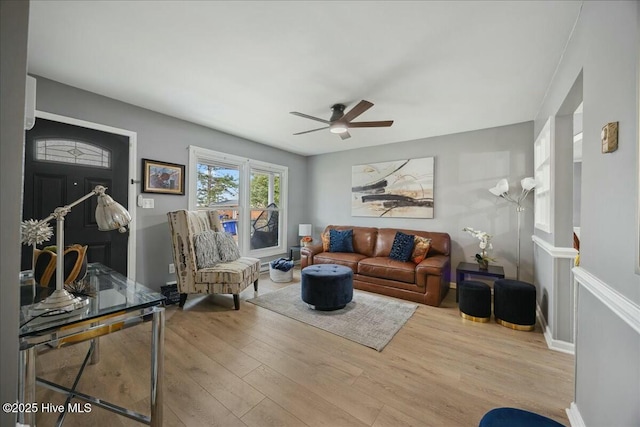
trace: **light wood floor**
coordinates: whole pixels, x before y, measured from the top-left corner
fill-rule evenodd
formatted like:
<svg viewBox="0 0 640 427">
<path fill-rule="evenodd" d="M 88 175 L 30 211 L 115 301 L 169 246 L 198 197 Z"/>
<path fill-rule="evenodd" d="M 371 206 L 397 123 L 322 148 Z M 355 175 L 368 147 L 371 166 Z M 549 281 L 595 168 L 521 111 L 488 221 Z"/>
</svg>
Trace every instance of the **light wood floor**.
<svg viewBox="0 0 640 427">
<path fill-rule="evenodd" d="M 167 308 L 165 344 L 164 426 L 370 426 L 379 427 L 428 426 L 477 426 L 482 415 L 494 407 L 508 406 L 532 410 L 569 426 L 565 411 L 573 399 L 573 356 L 548 350 L 539 326 L 532 332 L 512 331 L 493 322 L 481 324 L 463 320 L 459 317 L 453 289 L 439 308 L 421 305 L 413 316 L 381 353 L 243 301 L 239 311 L 233 310 L 232 296 L 190 296 L 183 311 L 172 305 Z M 101 361 L 87 368 L 77 389 L 106 400 L 148 414 L 150 323 L 101 337 Z M 88 343 L 82 343 L 38 356 L 37 375 L 70 387 L 77 368 L 82 362 Z M 69 414 L 64 426 L 138 426 L 143 425 L 93 406 L 90 414 Z M 64 403 L 63 395 L 38 387 L 39 402 Z M 287 285 L 272 283 L 263 273 L 259 291 L 265 293 Z M 49 414 L 39 414 L 39 426 L 53 425 L 55 418 Z M 242 299 L 253 298 L 251 286 L 240 295 Z M 299 269 L 293 277 L 299 283 Z"/>
</svg>

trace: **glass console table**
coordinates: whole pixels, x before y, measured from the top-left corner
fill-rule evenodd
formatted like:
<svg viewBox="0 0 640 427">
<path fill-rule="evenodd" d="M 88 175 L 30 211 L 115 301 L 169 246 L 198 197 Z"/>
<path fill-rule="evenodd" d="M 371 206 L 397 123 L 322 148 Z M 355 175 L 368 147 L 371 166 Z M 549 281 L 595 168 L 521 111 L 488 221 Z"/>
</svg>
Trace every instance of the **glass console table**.
<svg viewBox="0 0 640 427">
<path fill-rule="evenodd" d="M 103 408 L 154 427 L 162 425 L 164 319 L 163 296 L 101 264 L 89 264 L 84 282 L 86 298 L 90 299 L 87 306 L 71 313 L 37 317 L 30 317 L 30 308 L 53 292 L 52 288 L 34 286 L 30 271 L 21 273 L 21 301 L 19 338 L 20 344 L 19 375 L 20 386 L 19 393 L 20 403 L 18 421 L 25 425 L 35 426 L 37 412 L 35 388 L 37 384 L 68 396 L 56 424 L 61 425 L 72 399 L 77 399 Z M 99 362 L 99 341 L 97 337 L 140 324 L 144 321 L 152 321 L 150 416 L 144 415 L 80 392 L 75 389 L 87 364 Z M 36 355 L 40 349 L 57 348 L 89 340 L 91 344 L 71 389 L 36 377 L 35 366 Z"/>
</svg>

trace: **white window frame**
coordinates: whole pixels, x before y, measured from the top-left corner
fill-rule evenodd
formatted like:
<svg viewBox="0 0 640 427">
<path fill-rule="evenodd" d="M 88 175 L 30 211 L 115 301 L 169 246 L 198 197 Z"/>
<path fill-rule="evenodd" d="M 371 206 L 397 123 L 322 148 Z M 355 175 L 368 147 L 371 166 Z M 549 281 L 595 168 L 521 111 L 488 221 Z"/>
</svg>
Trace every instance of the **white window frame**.
<svg viewBox="0 0 640 427">
<path fill-rule="evenodd" d="M 554 148 L 553 137 L 555 130 L 555 118 L 550 116 L 536 139 L 534 145 L 534 178 L 536 182 L 534 205 L 535 228 L 553 234 L 554 212 L 554 187 L 553 183 L 554 173 Z"/>
<path fill-rule="evenodd" d="M 209 162 L 216 163 L 224 163 L 238 167 L 239 173 L 238 204 L 238 244 L 241 254 L 258 258 L 272 256 L 285 253 L 288 227 L 287 213 L 288 201 L 288 167 L 224 153 L 196 146 L 189 146 L 188 195 L 188 210 L 195 210 L 202 209 L 197 207 L 197 164 Z M 250 215 L 251 210 L 250 201 L 250 181 L 252 169 L 280 173 L 280 191 L 278 241 L 278 246 L 253 250 L 250 249 L 251 222 Z"/>
</svg>

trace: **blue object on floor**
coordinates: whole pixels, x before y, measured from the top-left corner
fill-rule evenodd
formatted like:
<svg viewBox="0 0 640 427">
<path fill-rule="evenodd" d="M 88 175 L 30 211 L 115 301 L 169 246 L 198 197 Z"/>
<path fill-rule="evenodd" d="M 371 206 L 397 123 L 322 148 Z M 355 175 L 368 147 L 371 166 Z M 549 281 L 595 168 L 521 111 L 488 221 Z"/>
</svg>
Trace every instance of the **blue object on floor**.
<svg viewBox="0 0 640 427">
<path fill-rule="evenodd" d="M 477 322 L 489 322 L 491 315 L 491 290 L 490 286 L 482 282 L 466 280 L 457 284 L 459 297 L 459 310 L 463 318 Z"/>
<path fill-rule="evenodd" d="M 520 409 L 503 407 L 505 408 L 497 408 L 490 411 L 485 414 L 479 423 L 479 427 L 564 427 L 563 425 L 551 419 L 535 413 Z"/>
<path fill-rule="evenodd" d="M 286 272 L 293 268 L 294 266 L 294 262 L 285 258 L 279 258 L 279 259 L 271 261 L 270 266 L 274 269 L 281 271 Z"/>
<path fill-rule="evenodd" d="M 301 299 L 308 304 L 317 310 L 337 310 L 345 307 L 353 299 L 353 271 L 348 267 L 332 264 L 316 264 L 304 268 L 301 272 Z"/>
<path fill-rule="evenodd" d="M 522 281 L 507 279 L 499 279 L 494 282 L 494 314 L 497 322 L 504 326 L 514 329 L 521 330 L 533 330 L 536 322 L 536 289 L 534 285 Z"/>
</svg>

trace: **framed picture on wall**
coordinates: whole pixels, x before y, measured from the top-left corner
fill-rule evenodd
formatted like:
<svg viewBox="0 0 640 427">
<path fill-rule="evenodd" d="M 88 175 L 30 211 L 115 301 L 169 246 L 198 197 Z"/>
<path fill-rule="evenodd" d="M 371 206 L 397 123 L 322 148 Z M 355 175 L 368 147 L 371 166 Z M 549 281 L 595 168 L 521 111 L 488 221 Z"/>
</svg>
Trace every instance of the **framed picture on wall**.
<svg viewBox="0 0 640 427">
<path fill-rule="evenodd" d="M 181 195 L 185 195 L 185 166 L 183 165 L 147 159 L 142 159 L 143 183 L 143 187 L 142 191 L 146 193 L 155 193 Z"/>
<path fill-rule="evenodd" d="M 362 216 L 392 218 L 425 218 L 430 219 L 434 217 L 434 156 L 425 158 L 407 159 L 378 163 L 372 163 L 352 166 L 352 216 Z"/>
</svg>

